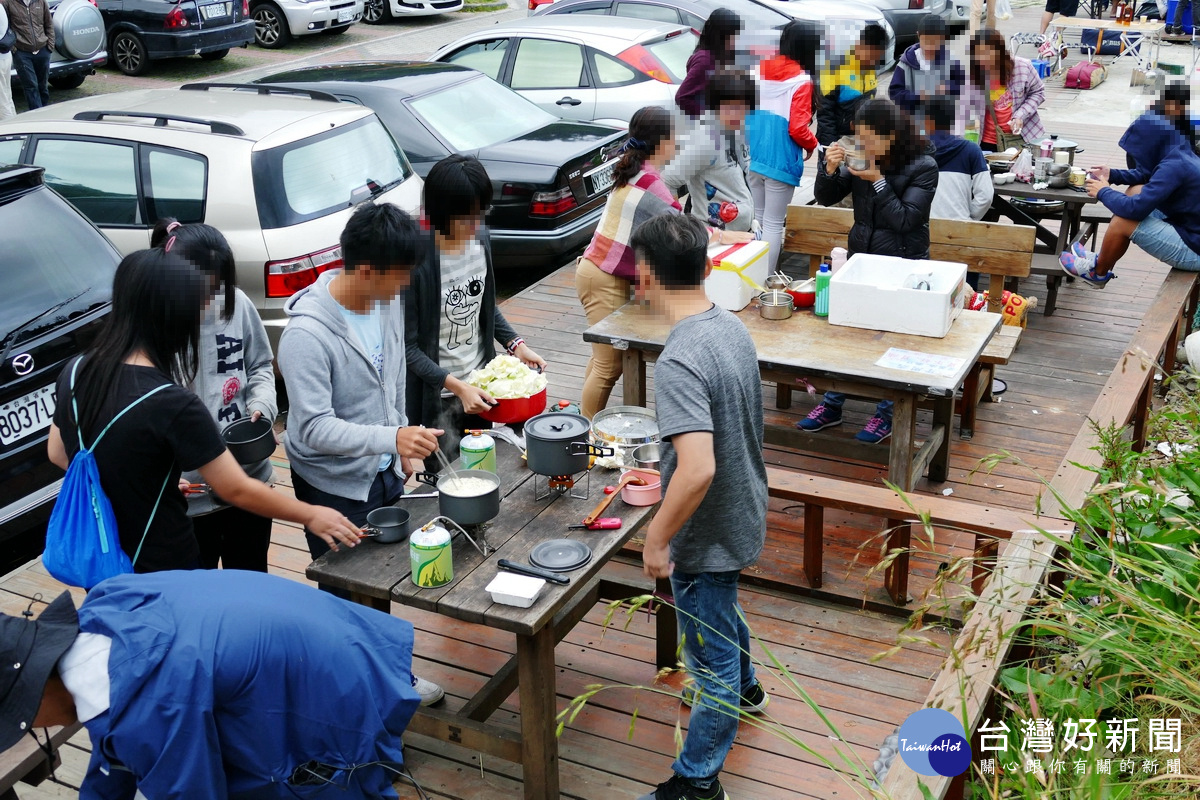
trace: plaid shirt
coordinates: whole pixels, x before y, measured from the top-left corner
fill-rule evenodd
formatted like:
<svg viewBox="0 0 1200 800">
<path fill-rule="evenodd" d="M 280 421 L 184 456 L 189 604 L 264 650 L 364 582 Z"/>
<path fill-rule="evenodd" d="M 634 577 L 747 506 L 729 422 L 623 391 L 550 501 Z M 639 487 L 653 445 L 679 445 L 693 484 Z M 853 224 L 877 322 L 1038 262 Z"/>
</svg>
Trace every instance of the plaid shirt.
<svg viewBox="0 0 1200 800">
<path fill-rule="evenodd" d="M 1013 57 L 1014 68 L 1009 78 L 1007 90 L 1012 99 L 1013 117 L 1022 120 L 1021 134 L 1026 142 L 1038 142 L 1047 135 L 1038 111 L 1045 98 L 1043 82 L 1029 58 Z M 965 88 L 962 109 L 964 123 L 972 119 L 976 120 L 982 129 L 987 113 L 987 101 L 986 90 L 969 82 Z"/>
<path fill-rule="evenodd" d="M 617 277 L 632 280 L 635 276 L 635 256 L 629 243 L 633 230 L 644 221 L 664 213 L 682 213 L 682 208 L 657 172 L 647 164 L 627 185 L 613 189 L 606 203 L 602 217 L 593 237 L 583 256 L 602 270 Z"/>
</svg>

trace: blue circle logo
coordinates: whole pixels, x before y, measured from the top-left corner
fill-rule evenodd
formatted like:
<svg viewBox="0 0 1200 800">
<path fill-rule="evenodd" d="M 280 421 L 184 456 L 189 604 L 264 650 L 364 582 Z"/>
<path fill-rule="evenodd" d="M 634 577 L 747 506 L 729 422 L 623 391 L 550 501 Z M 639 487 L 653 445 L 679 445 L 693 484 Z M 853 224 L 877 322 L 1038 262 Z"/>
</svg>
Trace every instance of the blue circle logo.
<svg viewBox="0 0 1200 800">
<path fill-rule="evenodd" d="M 906 765 L 916 773 L 927 776 L 955 777 L 963 773 L 969 768 L 971 760 L 971 749 L 961 722 L 953 715 L 943 709 L 927 708 L 911 714 L 901 726 L 899 732 L 899 753 Z"/>
</svg>

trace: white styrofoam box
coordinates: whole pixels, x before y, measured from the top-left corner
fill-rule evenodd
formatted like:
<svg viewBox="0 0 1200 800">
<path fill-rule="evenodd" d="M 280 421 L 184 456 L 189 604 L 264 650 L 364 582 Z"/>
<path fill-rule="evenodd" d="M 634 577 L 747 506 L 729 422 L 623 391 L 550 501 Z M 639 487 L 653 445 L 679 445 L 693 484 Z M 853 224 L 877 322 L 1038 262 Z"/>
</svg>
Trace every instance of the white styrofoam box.
<svg viewBox="0 0 1200 800">
<path fill-rule="evenodd" d="M 494 602 L 518 607 L 527 608 L 531 606 L 546 583 L 546 579 L 500 571 L 497 575 L 488 585 L 486 589 L 492 596 Z"/>
<path fill-rule="evenodd" d="M 705 281 L 705 290 L 710 301 L 722 308 L 732 311 L 739 311 L 747 306 L 760 290 L 756 288 L 765 286 L 769 267 L 768 246 L 765 241 L 750 241 L 733 245 L 722 244 L 709 247 L 708 254 L 713 263 L 713 270 Z"/>
<path fill-rule="evenodd" d="M 907 259 L 858 253 L 851 257 L 831 279 L 828 321 L 832 324 L 939 338 L 944 337 L 965 305 L 967 265 L 961 263 Z M 927 283 L 930 289 L 913 288 L 922 282 Z"/>
</svg>

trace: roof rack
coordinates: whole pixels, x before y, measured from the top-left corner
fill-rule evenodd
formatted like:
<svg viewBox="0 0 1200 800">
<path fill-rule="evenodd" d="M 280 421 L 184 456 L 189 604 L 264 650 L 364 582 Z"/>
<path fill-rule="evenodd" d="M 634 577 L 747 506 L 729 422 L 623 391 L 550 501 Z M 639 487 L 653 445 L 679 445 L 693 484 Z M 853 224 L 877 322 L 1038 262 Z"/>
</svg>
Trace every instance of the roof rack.
<svg viewBox="0 0 1200 800">
<path fill-rule="evenodd" d="M 153 119 L 156 127 L 166 127 L 169 122 L 179 122 L 209 127 L 213 133 L 237 136 L 244 136 L 245 132 L 241 128 L 225 122 L 175 115 L 147 112 L 90 110 L 80 112 L 74 115 L 73 119 L 83 121 L 100 121 L 107 117 L 124 117 L 146 119 Z"/>
<path fill-rule="evenodd" d="M 214 88 L 244 90 L 252 90 L 261 95 L 297 95 L 316 100 L 340 103 L 337 97 L 327 92 L 316 90 L 286 87 L 267 84 L 254 84 L 209 82 L 207 83 L 195 83 L 182 85 L 179 89 L 187 91 L 206 91 Z"/>
</svg>

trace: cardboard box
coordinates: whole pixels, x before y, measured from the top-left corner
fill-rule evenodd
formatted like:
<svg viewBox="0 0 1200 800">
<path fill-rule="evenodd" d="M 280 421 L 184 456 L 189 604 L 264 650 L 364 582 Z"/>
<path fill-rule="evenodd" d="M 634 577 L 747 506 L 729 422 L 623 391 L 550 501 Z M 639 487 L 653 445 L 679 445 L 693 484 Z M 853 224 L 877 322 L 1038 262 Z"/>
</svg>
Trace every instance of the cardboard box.
<svg viewBox="0 0 1200 800">
<path fill-rule="evenodd" d="M 735 312 L 745 308 L 760 291 L 757 287 L 765 286 L 769 268 L 769 248 L 765 241 L 750 241 L 733 245 L 716 245 L 709 248 L 708 254 L 713 263 L 713 271 L 705 281 L 706 294 L 712 302 L 722 308 Z"/>
<path fill-rule="evenodd" d="M 830 324 L 941 338 L 945 336 L 965 305 L 967 265 L 960 263 L 905 259 L 856 253 L 830 280 L 829 319 Z"/>
</svg>

